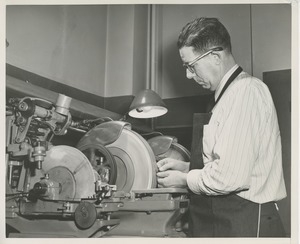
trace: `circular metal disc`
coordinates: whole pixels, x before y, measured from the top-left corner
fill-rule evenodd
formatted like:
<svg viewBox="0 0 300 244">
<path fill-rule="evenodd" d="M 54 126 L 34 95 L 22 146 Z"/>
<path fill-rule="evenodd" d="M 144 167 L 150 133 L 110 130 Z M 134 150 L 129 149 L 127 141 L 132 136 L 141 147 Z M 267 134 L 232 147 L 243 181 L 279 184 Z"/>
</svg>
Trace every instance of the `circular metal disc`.
<svg viewBox="0 0 300 244">
<path fill-rule="evenodd" d="M 164 154 L 164 157 L 167 157 L 183 161 L 187 162 L 190 161 L 190 153 L 186 148 L 181 145 L 177 143 L 173 142 L 171 145 L 171 146 L 168 151 Z"/>
<path fill-rule="evenodd" d="M 161 136 L 152 137 L 147 141 L 152 149 L 156 157 L 157 162 L 158 161 L 164 158 L 171 158 L 187 162 L 190 161 L 190 152 L 183 146 L 177 143 L 177 139 L 173 137 L 161 135 Z"/>
<path fill-rule="evenodd" d="M 59 187 L 60 189 L 58 198 L 61 199 L 74 199 L 76 192 L 76 184 L 75 179 L 71 171 L 65 167 L 59 166 L 57 166 L 47 171 L 48 176 L 49 174 L 49 179 L 52 181 L 59 183 Z"/>
<path fill-rule="evenodd" d="M 145 139 L 138 134 L 131 130 L 124 128 L 121 134 L 117 140 L 111 144 L 107 145 L 108 150 L 111 152 L 115 159 L 117 166 L 117 182 L 116 180 L 117 189 L 126 191 L 148 189 L 155 188 L 157 183 L 156 178 L 157 167 L 155 157 L 153 152 L 151 148 Z"/>
<path fill-rule="evenodd" d="M 89 161 L 83 153 L 77 149 L 73 147 L 61 145 L 52 147 L 47 153 L 42 165 L 42 174 L 49 174 L 49 180 L 52 180 L 60 184 L 62 188 L 62 192 L 65 192 L 64 189 L 69 189 L 75 192 L 69 196 L 74 195 L 73 199 L 84 198 L 92 196 L 95 192 L 95 173 Z M 69 195 L 62 194 L 61 197 Z"/>
</svg>

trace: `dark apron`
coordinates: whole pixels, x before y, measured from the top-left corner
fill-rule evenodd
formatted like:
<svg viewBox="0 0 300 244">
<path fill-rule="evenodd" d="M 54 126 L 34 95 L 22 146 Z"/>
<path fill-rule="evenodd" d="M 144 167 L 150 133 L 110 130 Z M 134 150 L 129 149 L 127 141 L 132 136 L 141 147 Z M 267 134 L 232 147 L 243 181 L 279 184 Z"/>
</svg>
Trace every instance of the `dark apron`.
<svg viewBox="0 0 300 244">
<path fill-rule="evenodd" d="M 246 200 L 234 194 L 216 196 L 198 195 L 190 191 L 189 224 L 188 237 L 256 237 L 258 233 L 259 204 Z M 203 126 L 209 123 L 212 113 L 200 113 L 194 114 L 193 123 L 193 135 L 190 165 L 190 170 L 195 169 L 200 169 L 204 167 L 203 160 L 203 147 L 202 143 L 203 133 Z M 271 237 L 284 236 L 283 227 L 274 203 L 261 204 L 261 215 L 259 236 Z M 242 69 L 239 67 L 232 75 L 227 82 L 220 94 L 217 101 L 211 108 L 219 101 L 224 92 L 234 79 L 238 76 Z"/>
</svg>

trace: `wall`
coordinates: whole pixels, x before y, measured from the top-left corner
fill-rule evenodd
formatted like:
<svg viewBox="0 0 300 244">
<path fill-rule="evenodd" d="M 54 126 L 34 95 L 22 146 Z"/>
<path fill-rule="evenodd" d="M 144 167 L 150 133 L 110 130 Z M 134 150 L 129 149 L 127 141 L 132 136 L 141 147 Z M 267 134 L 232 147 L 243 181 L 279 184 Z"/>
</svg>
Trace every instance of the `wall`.
<svg viewBox="0 0 300 244">
<path fill-rule="evenodd" d="M 110 5 L 108 8 L 108 23 L 107 27 L 109 31 L 107 33 L 107 44 L 106 49 L 107 57 L 106 64 L 107 64 L 105 73 L 106 75 L 105 84 L 106 82 L 105 92 L 105 96 L 114 96 L 128 94 L 132 94 L 132 76 L 133 52 L 132 52 L 134 43 L 133 38 L 134 14 L 134 10 L 132 5 L 127 5 L 120 7 L 121 6 Z"/>
<path fill-rule="evenodd" d="M 251 5 L 252 21 L 252 36 L 253 68 L 253 75 L 261 79 L 262 79 L 262 73 L 269 71 L 289 69 L 291 68 L 291 4 L 273 4 L 271 5 Z"/>
<path fill-rule="evenodd" d="M 148 63 L 149 59 L 148 55 L 149 47 L 149 32 L 148 28 L 149 24 L 149 13 L 150 5 L 135 5 L 134 26 L 134 39 L 133 62 L 133 86 L 131 94 L 135 95 L 141 90 L 147 88 L 147 83 L 149 78 L 147 70 L 148 68 Z"/>
<path fill-rule="evenodd" d="M 99 95 L 104 95 L 104 88 L 106 53 L 105 51 L 106 43 L 107 7 L 103 5 L 95 6 L 7 6 L 7 24 L 6 28 L 7 39 L 10 44 L 7 50 L 7 63 L 11 64 L 20 68 L 62 83 Z"/>
<path fill-rule="evenodd" d="M 7 50 L 7 63 L 16 67 L 64 84 L 104 97 L 131 95 L 146 87 L 147 51 L 147 18 L 148 5 L 85 5 L 75 6 L 70 5 L 66 6 L 7 6 L 7 39 L 10 44 Z"/>
<path fill-rule="evenodd" d="M 147 50 L 147 13 L 148 9 L 147 5 L 108 5 L 108 24 L 106 56 L 107 58 L 106 63 L 105 96 L 108 97 L 136 94 L 139 90 L 146 88 Z"/>
</svg>

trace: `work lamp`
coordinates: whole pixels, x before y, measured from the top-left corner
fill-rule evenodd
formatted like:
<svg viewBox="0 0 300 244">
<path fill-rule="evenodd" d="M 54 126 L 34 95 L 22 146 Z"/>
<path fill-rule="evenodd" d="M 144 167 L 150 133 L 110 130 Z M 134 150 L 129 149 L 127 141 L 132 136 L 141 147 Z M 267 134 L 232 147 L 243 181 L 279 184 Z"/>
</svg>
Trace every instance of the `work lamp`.
<svg viewBox="0 0 300 244">
<path fill-rule="evenodd" d="M 164 115 L 168 111 L 165 104 L 157 93 L 152 90 L 148 89 L 140 91 L 137 96 L 136 96 L 131 104 L 129 111 L 129 115 L 134 118 L 151 118 L 158 117 Z"/>
</svg>

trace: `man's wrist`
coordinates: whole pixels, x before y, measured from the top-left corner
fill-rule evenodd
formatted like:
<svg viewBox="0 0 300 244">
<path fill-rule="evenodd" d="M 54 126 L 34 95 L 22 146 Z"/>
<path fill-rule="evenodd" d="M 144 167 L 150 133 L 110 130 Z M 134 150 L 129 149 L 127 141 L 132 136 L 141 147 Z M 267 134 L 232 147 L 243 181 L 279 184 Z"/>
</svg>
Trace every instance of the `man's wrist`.
<svg viewBox="0 0 300 244">
<path fill-rule="evenodd" d="M 182 173 L 181 179 L 182 177 L 181 182 L 182 180 L 182 186 L 187 187 L 187 173 Z"/>
<path fill-rule="evenodd" d="M 187 173 L 188 173 L 190 168 L 190 162 L 186 162 L 186 167 L 184 171 L 182 172 Z"/>
<path fill-rule="evenodd" d="M 192 192 L 196 193 L 200 193 L 199 185 L 199 181 L 201 178 L 201 170 L 199 169 L 192 169 L 194 170 L 190 170 L 186 175 L 186 178 L 187 186 Z"/>
</svg>

